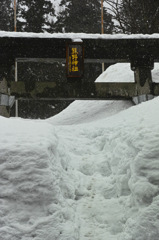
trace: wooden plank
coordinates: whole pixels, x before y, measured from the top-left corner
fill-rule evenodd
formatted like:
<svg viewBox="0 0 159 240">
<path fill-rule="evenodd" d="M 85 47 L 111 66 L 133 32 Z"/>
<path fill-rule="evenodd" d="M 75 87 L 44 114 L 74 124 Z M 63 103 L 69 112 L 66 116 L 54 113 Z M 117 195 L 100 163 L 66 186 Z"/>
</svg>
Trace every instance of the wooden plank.
<svg viewBox="0 0 159 240">
<path fill-rule="evenodd" d="M 129 99 L 133 97 L 138 95 L 137 86 L 137 84 L 135 83 L 125 83 L 127 82 L 119 83 L 112 83 L 114 82 L 108 83 L 102 83 L 98 82 L 100 83 L 96 83 L 96 88 L 97 96 L 100 96 L 102 98 L 108 98 L 110 97 L 114 99 L 118 99 L 122 98 L 125 99 Z"/>
<path fill-rule="evenodd" d="M 64 64 L 66 63 L 66 59 L 62 58 L 17 58 L 16 61 L 19 62 L 27 62 L 42 63 L 47 63 L 52 64 L 56 62 L 59 62 Z M 101 63 L 105 62 L 103 63 L 115 64 L 117 62 L 124 62 L 123 60 L 119 60 L 119 58 L 117 61 L 108 59 L 84 59 L 84 64 L 87 63 L 85 64 L 90 63 Z"/>
<path fill-rule="evenodd" d="M 11 95 L 15 95 L 18 100 L 18 98 L 29 99 L 44 99 L 48 100 L 55 99 L 66 99 L 70 100 L 81 99 L 96 100 L 94 99 L 109 100 L 113 99 L 117 100 L 126 99 L 130 99 L 134 96 L 138 96 L 137 85 L 134 83 L 83 83 L 79 82 L 71 83 L 41 82 L 37 82 L 35 83 L 35 87 L 32 91 L 28 91 L 26 90 L 27 88 L 25 82 L 19 82 L 21 81 L 17 82 L 11 82 Z"/>
</svg>

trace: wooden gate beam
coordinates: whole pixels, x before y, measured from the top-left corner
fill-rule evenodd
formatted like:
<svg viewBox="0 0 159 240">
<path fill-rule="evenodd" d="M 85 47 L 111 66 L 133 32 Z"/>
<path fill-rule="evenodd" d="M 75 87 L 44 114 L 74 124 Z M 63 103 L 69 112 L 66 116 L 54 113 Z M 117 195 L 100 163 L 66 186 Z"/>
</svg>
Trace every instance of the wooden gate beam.
<svg viewBox="0 0 159 240">
<path fill-rule="evenodd" d="M 85 60 L 89 59 L 93 61 L 102 59 L 109 60 L 129 62 L 137 56 L 141 57 L 143 55 L 152 56 L 155 61 L 159 61 L 159 38 L 153 38 L 153 35 L 148 37 L 140 36 L 140 34 L 138 39 L 136 35 L 134 39 L 129 36 L 131 35 L 121 35 L 121 37 L 117 38 L 116 35 L 109 35 L 102 35 L 102 36 L 94 34 L 92 38 L 89 38 L 89 34 L 84 34 L 82 35 L 78 34 L 74 34 L 75 39 L 80 38 L 83 42 L 84 47 L 85 51 Z M 0 35 L 0 62 L 7 62 L 9 58 L 16 59 L 46 58 L 65 59 L 66 55 L 66 44 L 72 40 L 69 34 L 65 34 L 65 39 L 64 37 L 60 38 L 61 35 L 51 34 L 49 38 L 43 37 L 45 38 L 39 37 L 38 33 L 36 37 L 28 37 L 22 33 L 15 34 L 14 33 L 12 37 L 8 36 L 2 37 Z"/>
<path fill-rule="evenodd" d="M 144 94 L 148 95 L 152 94 L 153 95 L 159 95 L 159 84 L 153 83 L 152 92 L 149 88 L 149 86 L 145 85 L 141 89 L 137 83 L 126 83 L 128 82 L 120 83 L 85 83 L 81 84 L 80 82 L 73 83 L 41 82 L 36 82 L 34 87 L 31 91 L 27 91 L 27 86 L 24 82 L 18 81 L 20 82 L 11 82 L 11 95 L 14 95 L 18 99 L 40 99 L 51 100 L 56 99 L 75 100 L 79 99 L 92 100 L 109 100 L 113 99 L 115 100 L 130 99 L 133 97 Z"/>
</svg>

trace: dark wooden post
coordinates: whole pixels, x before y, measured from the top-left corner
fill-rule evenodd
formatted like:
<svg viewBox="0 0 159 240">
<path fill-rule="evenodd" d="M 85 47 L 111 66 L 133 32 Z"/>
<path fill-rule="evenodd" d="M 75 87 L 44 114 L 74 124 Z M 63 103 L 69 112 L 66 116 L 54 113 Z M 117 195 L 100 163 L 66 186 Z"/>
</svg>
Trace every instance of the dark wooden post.
<svg viewBox="0 0 159 240">
<path fill-rule="evenodd" d="M 10 93 L 9 91 L 10 87 L 10 83 L 12 75 L 11 76 L 12 66 L 11 62 L 10 62 L 6 64 L 1 64 L 0 67 L 0 115 L 6 117 L 10 117 Z"/>
<path fill-rule="evenodd" d="M 3 81 L 0 81 L 0 115 L 5 117 L 9 117 L 10 116 L 9 105 L 9 101 L 8 88 L 6 79 L 3 76 L 3 79 L 0 79 Z"/>
</svg>

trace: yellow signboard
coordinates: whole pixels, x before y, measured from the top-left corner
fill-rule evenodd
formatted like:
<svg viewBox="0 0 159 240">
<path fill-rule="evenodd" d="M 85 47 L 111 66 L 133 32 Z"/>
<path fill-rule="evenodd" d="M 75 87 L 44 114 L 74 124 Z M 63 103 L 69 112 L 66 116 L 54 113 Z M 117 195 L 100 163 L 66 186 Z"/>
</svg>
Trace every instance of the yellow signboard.
<svg viewBox="0 0 159 240">
<path fill-rule="evenodd" d="M 66 53 L 66 70 L 67 78 L 81 78 L 83 76 L 84 68 L 84 53 L 83 44 L 81 43 L 76 43 L 78 42 L 72 43 L 72 42 L 67 44 Z"/>
</svg>

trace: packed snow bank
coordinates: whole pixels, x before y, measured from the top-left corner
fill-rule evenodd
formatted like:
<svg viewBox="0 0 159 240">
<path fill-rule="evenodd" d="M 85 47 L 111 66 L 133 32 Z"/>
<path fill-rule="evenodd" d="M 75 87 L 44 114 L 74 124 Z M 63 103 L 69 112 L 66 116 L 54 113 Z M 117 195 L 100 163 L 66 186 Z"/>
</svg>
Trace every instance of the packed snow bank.
<svg viewBox="0 0 159 240">
<path fill-rule="evenodd" d="M 134 73 L 131 69 L 130 67 L 130 63 L 119 63 L 112 65 L 105 70 L 96 80 L 96 82 L 134 82 Z M 153 82 L 159 82 L 159 63 L 155 63 L 154 65 L 154 69 L 152 71 L 152 78 Z"/>
<path fill-rule="evenodd" d="M 5 119 L 1 117 L 0 120 L 1 132 L 0 147 L 0 239 L 5 240 L 22 240 L 39 239 L 43 240 L 58 239 L 75 239 L 74 235 L 76 235 L 74 223 L 74 216 L 73 203 L 75 190 L 71 178 L 67 172 L 67 153 L 62 146 L 60 146 L 59 141 L 52 126 L 51 126 L 45 122 L 29 121 L 18 119 Z"/>
<path fill-rule="evenodd" d="M 96 80 L 96 82 L 134 82 L 134 73 L 130 68 L 130 63 L 116 63 L 118 64 L 114 64 L 107 68 Z"/>
<path fill-rule="evenodd" d="M 159 236 L 159 219 L 158 215 L 159 197 L 159 124 L 159 97 L 151 101 L 130 108 L 112 116 L 83 124 L 65 126 L 54 124 L 53 119 L 42 121 L 0 118 L 0 129 L 1 133 L 0 146 L 0 234 L 2 240 L 45 240 L 55 239 L 60 240 L 134 240 L 157 240 Z"/>
<path fill-rule="evenodd" d="M 134 104 L 130 101 L 92 101 L 94 100 L 87 101 L 77 100 L 79 101 L 75 101 L 69 106 L 59 114 L 55 115 L 46 121 L 50 122 L 55 125 L 72 125 L 84 123 L 87 123 L 95 121 L 99 119 L 104 119 L 118 113 L 119 112 L 132 106 Z"/>
<path fill-rule="evenodd" d="M 79 179 L 79 185 L 76 191 L 76 215 L 79 219 L 78 224 L 80 225 L 79 240 L 102 240 L 106 239 L 115 240 L 128 240 L 132 239 L 139 240 L 159 239 L 159 223 L 157 210 L 159 203 L 159 152 L 158 148 L 159 140 L 159 128 L 158 124 L 159 118 L 159 98 L 156 99 L 128 109 L 109 118 L 96 121 L 91 123 L 83 124 L 77 126 L 57 127 L 59 138 L 61 135 L 61 140 L 65 145 L 70 156 L 70 163 Z"/>
</svg>

